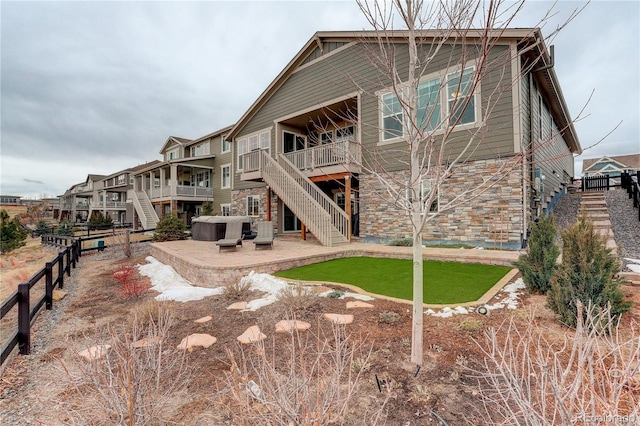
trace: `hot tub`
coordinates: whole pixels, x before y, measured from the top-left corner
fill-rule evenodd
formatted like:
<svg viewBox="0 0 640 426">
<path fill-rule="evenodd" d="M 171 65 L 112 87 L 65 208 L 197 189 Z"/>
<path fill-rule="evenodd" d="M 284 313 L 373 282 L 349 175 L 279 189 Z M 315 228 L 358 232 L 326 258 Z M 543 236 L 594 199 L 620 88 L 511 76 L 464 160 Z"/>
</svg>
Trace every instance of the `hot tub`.
<svg viewBox="0 0 640 426">
<path fill-rule="evenodd" d="M 226 224 L 233 222 L 241 222 L 244 239 L 249 239 L 253 236 L 251 230 L 251 216 L 201 216 L 192 219 L 192 240 L 215 241 L 225 238 Z"/>
</svg>

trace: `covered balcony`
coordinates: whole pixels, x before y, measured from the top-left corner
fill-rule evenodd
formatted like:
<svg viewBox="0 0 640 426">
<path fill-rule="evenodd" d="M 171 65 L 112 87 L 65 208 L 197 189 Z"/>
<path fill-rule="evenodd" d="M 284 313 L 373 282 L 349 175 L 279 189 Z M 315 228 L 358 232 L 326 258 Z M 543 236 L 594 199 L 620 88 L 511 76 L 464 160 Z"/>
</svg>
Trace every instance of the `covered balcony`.
<svg viewBox="0 0 640 426">
<path fill-rule="evenodd" d="M 213 198 L 212 177 L 214 168 L 205 166 L 194 166 L 182 164 L 169 164 L 157 169 L 152 170 L 139 176 L 135 184 L 136 190 L 143 190 L 152 201 L 160 200 L 179 199 L 197 199 L 204 200 Z"/>
<path fill-rule="evenodd" d="M 282 155 L 309 178 L 325 175 L 360 174 L 361 152 L 357 115 L 358 107 L 357 95 L 333 102 L 329 105 L 283 117 L 275 121 L 275 153 L 271 153 L 273 157 Z M 259 148 L 248 151 L 239 143 L 238 148 L 239 162 L 242 166 L 241 180 L 262 180 Z"/>
</svg>

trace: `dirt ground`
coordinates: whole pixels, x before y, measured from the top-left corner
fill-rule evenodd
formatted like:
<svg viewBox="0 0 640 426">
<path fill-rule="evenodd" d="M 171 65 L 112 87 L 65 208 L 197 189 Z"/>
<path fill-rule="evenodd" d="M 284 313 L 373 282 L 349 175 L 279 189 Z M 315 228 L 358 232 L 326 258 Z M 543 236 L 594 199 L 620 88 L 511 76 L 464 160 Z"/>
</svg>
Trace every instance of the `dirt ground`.
<svg viewBox="0 0 640 426">
<path fill-rule="evenodd" d="M 350 403 L 344 424 L 420 425 L 428 424 L 471 425 L 488 424 L 477 381 L 470 369 L 480 369 L 483 361 L 484 329 L 499 328 L 512 317 L 523 325 L 532 314 L 538 326 L 562 334 L 565 330 L 554 320 L 542 296 L 524 296 L 517 310 L 499 309 L 486 316 L 478 314 L 458 315 L 448 318 L 424 317 L 425 363 L 419 371 L 410 362 L 411 306 L 382 300 L 373 301 L 374 308 L 347 310 L 345 300 L 317 297 L 295 312 L 295 317 L 312 325 L 298 347 L 308 349 L 315 336 L 332 336 L 332 327 L 321 315 L 326 312 L 354 315 L 355 321 L 342 329 L 348 335 L 347 344 L 361 364 L 359 386 Z M 35 323 L 35 332 L 43 341 L 34 341 L 34 353 L 26 357 L 16 356 L 3 373 L 0 382 L 0 410 L 21 418 L 20 424 L 115 424 L 119 422 L 88 415 L 82 406 L 100 398 L 91 383 L 73 380 L 74 372 L 86 371 L 87 362 L 77 356 L 78 351 L 91 345 L 109 343 L 105 338 L 104 328 L 127 326 L 130 334 L 133 313 L 140 315 L 149 311 L 156 293 L 152 291 L 139 297 L 126 297 L 119 294 L 120 284 L 113 276 L 113 271 L 126 264 L 144 264 L 145 254 L 130 259 L 92 260 L 90 256 L 83 257 L 80 266 L 73 274 L 78 286 L 68 294 L 64 314 L 50 330 L 38 330 L 41 319 Z M 229 311 L 226 307 L 233 301 L 223 296 L 211 296 L 197 302 L 161 302 L 174 319 L 168 333 L 167 353 L 180 352 L 191 370 L 184 387 L 177 386 L 165 402 L 164 421 L 154 420 L 150 424 L 209 425 L 253 424 L 234 410 L 243 410 L 228 399 L 229 387 L 238 376 L 241 383 L 258 379 L 250 370 L 250 361 L 265 354 L 276 365 L 285 365 L 289 355 L 291 335 L 274 333 L 275 323 L 293 314 L 279 302 L 252 312 Z M 207 348 L 197 347 L 185 352 L 174 349 L 182 339 L 193 333 L 206 333 L 216 337 L 218 342 Z M 267 336 L 263 347 L 241 346 L 235 339 L 251 325 L 258 325 Z M 638 289 L 624 287 L 636 302 L 636 308 L 623 321 L 639 321 L 640 315 Z M 471 319 L 481 322 L 481 330 L 466 331 L 463 322 Z M 165 376 L 176 378 L 180 373 L 175 366 L 167 369 Z M 198 323 L 193 321 L 211 315 L 212 321 Z M 266 411 L 265 406 L 255 403 L 252 409 Z M 250 300 L 261 296 L 255 292 L 246 297 Z M 247 364 L 242 362 L 242 353 L 247 357 Z M 373 417 L 378 410 L 383 414 L 378 418 Z"/>
</svg>

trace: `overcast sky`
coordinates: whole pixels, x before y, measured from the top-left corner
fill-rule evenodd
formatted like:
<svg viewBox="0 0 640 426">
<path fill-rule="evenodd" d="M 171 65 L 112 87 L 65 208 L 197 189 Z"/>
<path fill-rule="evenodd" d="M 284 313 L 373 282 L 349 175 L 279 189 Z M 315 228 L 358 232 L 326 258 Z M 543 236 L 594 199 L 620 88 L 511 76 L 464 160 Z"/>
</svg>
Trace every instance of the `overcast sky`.
<svg viewBox="0 0 640 426">
<path fill-rule="evenodd" d="M 60 195 L 73 184 L 84 181 L 88 174 L 110 174 L 160 157 L 159 151 L 170 134 L 193 139 L 234 123 L 316 31 L 370 29 L 353 1 L 177 2 L 47 2 L 1 1 L 1 170 L 0 193 L 31 198 Z M 580 174 L 582 158 L 640 153 L 640 51 L 640 2 L 634 1 L 594 1 L 552 41 L 555 46 L 555 68 L 572 117 L 576 117 L 591 97 L 576 127 L 583 149 L 591 146 L 622 122 L 616 131 L 603 142 L 576 159 L 576 172 Z M 519 27 L 535 26 L 553 3 L 533 0 L 517 21 Z M 542 29 L 545 37 L 585 2 L 559 1 L 556 16 Z"/>
</svg>

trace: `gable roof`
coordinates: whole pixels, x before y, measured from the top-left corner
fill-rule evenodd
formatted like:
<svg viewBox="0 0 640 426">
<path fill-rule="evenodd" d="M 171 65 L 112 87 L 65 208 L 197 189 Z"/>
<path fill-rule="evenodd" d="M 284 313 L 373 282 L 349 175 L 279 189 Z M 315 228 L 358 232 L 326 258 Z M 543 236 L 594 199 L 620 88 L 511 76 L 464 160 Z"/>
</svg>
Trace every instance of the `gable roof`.
<svg viewBox="0 0 640 426">
<path fill-rule="evenodd" d="M 198 143 L 207 139 L 223 135 L 226 131 L 227 132 L 235 126 L 232 124 L 208 134 L 200 137 L 189 142 L 188 145 L 192 145 L 196 143 Z"/>
<path fill-rule="evenodd" d="M 186 145 L 187 144 L 192 141 L 190 139 L 174 136 L 169 136 L 159 152 L 160 154 L 164 153 L 167 148 L 172 145 L 176 144 L 182 146 Z"/>
<path fill-rule="evenodd" d="M 571 152 L 580 154 L 582 150 L 553 66 L 553 60 L 548 53 L 544 39 L 539 28 L 510 28 L 508 29 L 489 30 L 489 36 L 507 41 L 517 41 L 520 50 L 533 51 L 532 55 L 542 61 L 541 66 L 535 71 L 540 73 L 539 83 L 543 92 L 550 98 L 555 100 L 549 106 L 554 117 L 560 128 L 564 130 L 564 138 Z M 375 31 L 321 31 L 314 34 L 235 124 L 228 134 L 229 139 L 235 138 L 256 113 L 296 70 L 300 66 L 307 63 L 307 59 L 318 49 L 322 50 L 323 43 L 330 42 L 342 44 L 361 42 L 376 41 L 379 34 Z M 409 31 L 390 31 L 384 35 L 386 42 L 405 42 Z M 439 38 L 443 35 L 441 30 L 422 30 L 419 35 L 422 42 Z M 471 29 L 465 37 L 469 40 L 476 39 L 486 35 L 486 31 L 482 29 Z"/>
<path fill-rule="evenodd" d="M 610 156 L 605 156 L 597 158 L 593 158 L 585 159 L 583 161 L 582 169 L 583 173 L 587 171 L 598 163 L 612 161 L 617 163 L 621 165 L 620 169 L 629 169 L 640 170 L 640 154 L 628 154 L 630 155 Z"/>
</svg>

